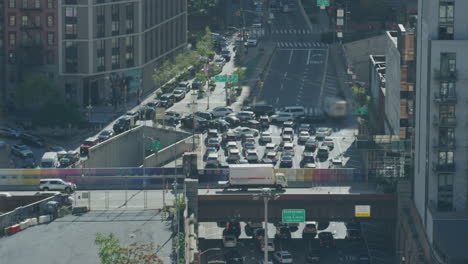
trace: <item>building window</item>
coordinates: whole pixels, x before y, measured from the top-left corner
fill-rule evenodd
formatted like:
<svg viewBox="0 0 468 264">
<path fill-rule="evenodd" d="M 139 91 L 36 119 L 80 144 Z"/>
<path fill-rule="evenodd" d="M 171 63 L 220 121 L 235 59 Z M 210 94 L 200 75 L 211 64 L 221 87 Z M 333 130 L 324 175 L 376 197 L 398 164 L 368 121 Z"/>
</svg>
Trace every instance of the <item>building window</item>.
<svg viewBox="0 0 468 264">
<path fill-rule="evenodd" d="M 65 37 L 68 39 L 72 39 L 77 37 L 77 28 L 76 24 L 66 24 L 65 27 Z"/>
<path fill-rule="evenodd" d="M 454 53 L 441 53 L 441 60 L 440 58 L 441 63 L 440 67 L 441 71 L 441 73 L 452 73 L 456 71 L 456 54 Z"/>
<path fill-rule="evenodd" d="M 35 26 L 40 26 L 41 24 L 41 16 L 35 16 Z"/>
<path fill-rule="evenodd" d="M 125 25 L 126 23 L 126 30 L 127 34 L 132 33 L 133 33 L 134 25 L 134 23 L 132 19 L 127 19 Z"/>
<path fill-rule="evenodd" d="M 16 0 L 9 0 L 9 8 L 14 8 L 17 6 L 15 4 Z"/>
<path fill-rule="evenodd" d="M 97 32 L 96 30 L 97 37 L 104 37 L 105 33 L 105 25 L 103 24 L 97 24 Z"/>
<path fill-rule="evenodd" d="M 455 147 L 455 133 L 454 128 L 440 128 L 439 131 L 439 144 L 440 146 Z"/>
<path fill-rule="evenodd" d="M 53 32 L 48 32 L 47 35 L 47 42 L 49 46 L 53 46 L 55 42 L 55 37 Z"/>
<path fill-rule="evenodd" d="M 73 7 L 66 7 L 65 10 L 65 16 L 68 17 L 76 17 L 77 15 L 77 8 Z"/>
<path fill-rule="evenodd" d="M 105 69 L 105 57 L 97 57 L 97 71 L 104 71 Z"/>
<path fill-rule="evenodd" d="M 51 9 L 55 8 L 55 0 L 47 0 L 47 6 L 50 10 Z"/>
<path fill-rule="evenodd" d="M 14 15 L 10 15 L 9 18 L 9 26 L 15 26 L 16 24 L 16 16 Z"/>
<path fill-rule="evenodd" d="M 120 55 L 116 54 L 113 54 L 111 57 L 112 69 L 116 69 L 120 68 Z"/>
<path fill-rule="evenodd" d="M 442 104 L 444 105 L 440 105 L 440 107 L 439 114 L 440 118 L 455 118 L 455 105 L 449 104 Z"/>
<path fill-rule="evenodd" d="M 48 16 L 47 17 L 47 26 L 49 27 L 53 27 L 54 25 L 54 16 L 50 15 Z"/>
<path fill-rule="evenodd" d="M 21 21 L 21 26 L 28 26 L 29 22 L 28 24 L 28 16 L 22 16 Z"/>
<path fill-rule="evenodd" d="M 450 151 L 442 151 L 444 152 L 439 152 L 439 165 L 444 166 L 453 166 L 454 162 L 454 153 Z"/>
<path fill-rule="evenodd" d="M 443 97 L 455 96 L 455 83 L 453 82 L 446 81 L 442 81 L 440 85 L 440 96 Z"/>
<path fill-rule="evenodd" d="M 446 24 L 448 23 L 453 24 L 454 22 L 454 3 L 452 2 L 440 2 L 439 9 L 439 24 Z"/>
<path fill-rule="evenodd" d="M 75 43 L 71 42 L 65 42 L 65 71 L 68 73 L 74 73 L 78 72 L 78 60 L 77 62 L 78 56 L 78 51 L 76 46 Z"/>
<path fill-rule="evenodd" d="M 439 210 L 444 210 L 451 211 L 453 208 L 453 174 L 439 174 L 438 177 L 438 202 L 437 206 Z"/>
<path fill-rule="evenodd" d="M 28 0 L 22 0 L 22 7 L 24 8 L 28 8 Z"/>
<path fill-rule="evenodd" d="M 111 25 L 112 31 L 112 35 L 118 35 L 119 33 L 119 21 L 112 21 L 112 27 Z"/>
<path fill-rule="evenodd" d="M 41 7 L 40 0 L 35 0 L 35 8 L 40 8 Z"/>
<path fill-rule="evenodd" d="M 119 5 L 115 4 L 117 5 L 112 5 L 111 8 L 111 12 L 112 20 L 114 21 L 118 21 L 119 19 Z"/>
<path fill-rule="evenodd" d="M 10 32 L 9 35 L 9 45 L 10 47 L 14 47 L 16 44 L 16 33 L 14 32 Z"/>
</svg>

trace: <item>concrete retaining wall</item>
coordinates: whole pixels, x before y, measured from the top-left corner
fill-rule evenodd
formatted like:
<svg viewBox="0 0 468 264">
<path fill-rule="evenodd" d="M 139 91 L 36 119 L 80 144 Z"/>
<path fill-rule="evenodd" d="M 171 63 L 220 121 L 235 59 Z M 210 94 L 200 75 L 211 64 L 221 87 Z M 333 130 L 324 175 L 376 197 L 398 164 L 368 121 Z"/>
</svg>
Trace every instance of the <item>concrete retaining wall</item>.
<svg viewBox="0 0 468 264">
<path fill-rule="evenodd" d="M 142 165 L 144 156 L 151 152 L 152 139 L 161 141 L 162 147 L 164 148 L 189 136 L 190 134 L 182 131 L 144 126 L 140 126 L 120 134 L 110 139 L 91 148 L 89 151 L 88 159 L 84 163 L 84 168 L 97 168 L 120 167 L 138 167 Z M 145 151 L 142 150 L 144 146 Z"/>
<path fill-rule="evenodd" d="M 154 153 L 149 156 L 145 158 L 145 164 L 144 162 L 145 167 L 158 167 L 163 165 L 180 157 L 183 153 L 191 150 L 192 146 L 192 136 L 187 138 L 179 141 L 174 144 L 167 147 L 156 153 Z"/>
</svg>

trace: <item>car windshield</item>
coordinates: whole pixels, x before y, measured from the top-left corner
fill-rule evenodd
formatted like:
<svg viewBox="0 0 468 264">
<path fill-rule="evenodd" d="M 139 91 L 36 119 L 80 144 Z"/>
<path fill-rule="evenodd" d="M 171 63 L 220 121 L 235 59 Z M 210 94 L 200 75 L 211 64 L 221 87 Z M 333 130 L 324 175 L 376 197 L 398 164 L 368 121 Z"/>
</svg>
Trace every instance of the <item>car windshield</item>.
<svg viewBox="0 0 468 264">
<path fill-rule="evenodd" d="M 110 135 L 112 133 L 109 131 L 103 131 L 101 134 L 101 135 L 106 136 Z"/>
<path fill-rule="evenodd" d="M 285 155 L 287 156 L 283 156 L 282 159 L 284 161 L 291 161 L 292 159 L 293 158 L 289 155 Z"/>
<path fill-rule="evenodd" d="M 53 162 L 51 161 L 42 161 L 41 163 L 41 167 L 44 168 L 52 168 L 53 166 Z"/>
<path fill-rule="evenodd" d="M 92 145 L 93 143 L 93 141 L 89 141 L 87 140 L 85 141 L 84 141 L 83 145 Z"/>
</svg>

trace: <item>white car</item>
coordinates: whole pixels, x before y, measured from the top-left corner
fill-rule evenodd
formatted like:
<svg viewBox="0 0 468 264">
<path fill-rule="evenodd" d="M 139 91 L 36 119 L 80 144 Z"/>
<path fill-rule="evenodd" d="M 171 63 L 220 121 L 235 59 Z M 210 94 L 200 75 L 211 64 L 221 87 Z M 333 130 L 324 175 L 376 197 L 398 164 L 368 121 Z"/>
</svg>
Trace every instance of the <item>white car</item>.
<svg viewBox="0 0 468 264">
<path fill-rule="evenodd" d="M 247 47 L 253 47 L 257 46 L 258 42 L 256 38 L 250 38 L 243 44 Z"/>
<path fill-rule="evenodd" d="M 292 255 L 287 251 L 278 251 L 273 254 L 273 256 L 277 263 L 282 263 L 280 264 L 289 263 L 293 263 Z"/>
<path fill-rule="evenodd" d="M 275 143 L 267 143 L 265 147 L 265 152 L 267 152 L 267 153 L 271 151 L 276 152 L 277 146 Z"/>
<path fill-rule="evenodd" d="M 282 132 L 281 135 L 281 136 L 290 135 L 293 140 L 294 138 L 294 129 L 291 127 L 285 127 Z"/>
<path fill-rule="evenodd" d="M 237 247 L 237 238 L 233 235 L 228 235 L 228 234 L 223 236 L 223 246 L 227 248 Z"/>
<path fill-rule="evenodd" d="M 257 129 L 253 129 L 248 127 L 239 127 L 233 130 L 233 131 L 236 135 L 237 138 L 239 138 L 243 135 L 246 135 L 251 134 L 255 136 L 257 136 L 259 135 L 259 131 Z"/>
<path fill-rule="evenodd" d="M 325 127 L 321 127 L 316 130 L 316 138 L 323 138 L 331 135 L 332 133 L 332 129 L 330 128 Z"/>
<path fill-rule="evenodd" d="M 230 106 L 226 106 L 224 107 L 217 107 L 212 110 L 211 113 L 214 117 L 223 117 L 232 113 L 234 112 Z"/>
<path fill-rule="evenodd" d="M 256 151 L 257 150 L 252 149 L 248 149 L 245 154 L 246 158 L 249 162 L 258 162 L 258 155 Z"/>
<path fill-rule="evenodd" d="M 334 143 L 333 139 L 329 137 L 325 137 L 322 143 L 322 145 L 329 147 L 331 149 L 335 148 L 334 147 Z"/>
<path fill-rule="evenodd" d="M 306 131 L 301 131 L 299 134 L 298 142 L 301 143 L 305 143 L 310 137 L 309 133 Z"/>
<path fill-rule="evenodd" d="M 280 122 L 293 121 L 294 119 L 294 118 L 293 114 L 287 113 L 278 113 L 271 116 L 271 122 L 276 123 Z"/>
<path fill-rule="evenodd" d="M 251 111 L 241 111 L 236 114 L 238 115 L 236 115 L 239 120 L 244 121 L 255 119 L 255 114 Z"/>
<path fill-rule="evenodd" d="M 232 141 L 230 141 L 228 142 L 227 143 L 225 148 L 227 153 L 230 149 L 235 149 L 239 148 L 237 146 L 237 142 Z"/>
<path fill-rule="evenodd" d="M 268 243 L 267 248 L 268 252 L 273 252 L 275 251 L 275 247 L 274 240 L 272 239 L 268 239 Z M 261 251 L 264 252 L 265 250 L 265 246 L 264 239 L 263 239 L 259 241 L 261 243 L 259 243 Z"/>
<path fill-rule="evenodd" d="M 219 158 L 218 153 L 214 152 L 210 153 L 209 153 L 207 158 L 206 161 L 206 165 L 213 166 L 218 166 L 220 162 L 219 163 Z"/>
<path fill-rule="evenodd" d="M 229 149 L 228 153 L 228 157 L 226 159 L 227 162 L 230 163 L 234 163 L 240 161 L 240 159 L 241 159 L 239 150 L 237 148 L 235 149 Z"/>
<path fill-rule="evenodd" d="M 271 143 L 272 141 L 272 139 L 271 134 L 272 133 L 264 131 L 266 132 L 262 132 L 260 136 L 259 141 L 263 143 Z"/>
<path fill-rule="evenodd" d="M 61 179 L 57 178 L 52 178 L 48 179 L 41 179 L 39 185 L 39 190 L 42 191 L 52 191 L 50 190 L 64 191 L 70 193 L 75 191 L 76 189 L 76 185 L 70 182 L 67 182 Z"/>
<path fill-rule="evenodd" d="M 295 153 L 294 148 L 294 144 L 292 143 L 285 143 L 282 150 L 283 153 L 287 152 L 291 154 L 293 157 Z"/>
</svg>

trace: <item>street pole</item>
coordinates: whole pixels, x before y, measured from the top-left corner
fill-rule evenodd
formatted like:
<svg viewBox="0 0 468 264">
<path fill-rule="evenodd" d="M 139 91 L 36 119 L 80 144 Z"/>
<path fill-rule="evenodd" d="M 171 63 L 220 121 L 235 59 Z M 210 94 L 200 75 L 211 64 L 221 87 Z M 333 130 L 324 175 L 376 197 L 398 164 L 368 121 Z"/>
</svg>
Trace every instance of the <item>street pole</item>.
<svg viewBox="0 0 468 264">
<path fill-rule="evenodd" d="M 267 192 L 263 194 L 264 196 L 264 218 L 265 226 L 264 245 L 264 263 L 267 264 L 268 264 L 268 202 L 270 194 L 270 192 L 269 191 L 265 191 Z"/>
<path fill-rule="evenodd" d="M 143 182 L 145 182 L 145 173 L 146 175 L 145 168 L 145 163 L 144 165 L 145 159 L 145 136 L 143 132 L 142 135 L 142 161 L 143 177 Z M 145 185 L 144 183 L 143 185 Z"/>
<path fill-rule="evenodd" d="M 177 264 L 180 264 L 180 256 L 179 252 L 180 242 L 179 236 L 180 228 L 180 218 L 179 220 L 180 215 L 179 212 L 180 212 L 178 196 L 177 191 L 178 183 L 176 178 L 174 178 L 174 182 L 173 185 L 174 191 L 176 212 L 177 230 L 176 234 L 177 242 L 176 254 L 177 258 Z"/>
</svg>

